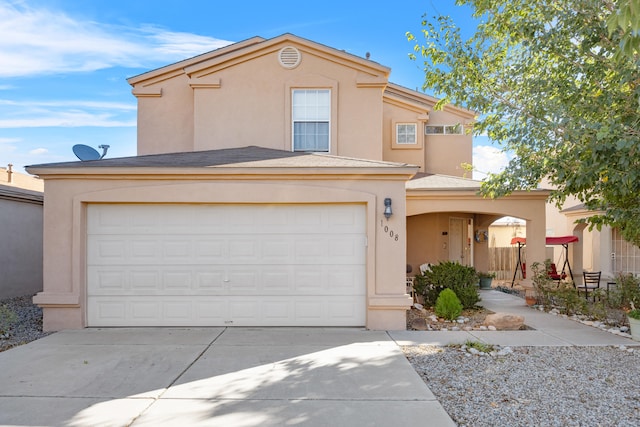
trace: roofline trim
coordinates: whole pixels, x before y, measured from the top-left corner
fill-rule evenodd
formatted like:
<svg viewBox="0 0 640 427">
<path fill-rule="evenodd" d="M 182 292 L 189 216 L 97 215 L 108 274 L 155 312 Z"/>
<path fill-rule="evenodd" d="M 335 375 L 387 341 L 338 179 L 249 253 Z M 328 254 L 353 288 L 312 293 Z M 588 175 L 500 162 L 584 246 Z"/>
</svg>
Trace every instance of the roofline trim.
<svg viewBox="0 0 640 427">
<path fill-rule="evenodd" d="M 434 105 L 441 100 L 434 97 L 402 86 L 391 82 L 389 82 L 386 90 L 392 93 L 395 91 L 400 92 L 407 96 L 420 99 L 429 104 Z M 449 103 L 442 108 L 446 111 L 449 111 L 473 119 L 477 116 L 476 112 Z"/>
</svg>

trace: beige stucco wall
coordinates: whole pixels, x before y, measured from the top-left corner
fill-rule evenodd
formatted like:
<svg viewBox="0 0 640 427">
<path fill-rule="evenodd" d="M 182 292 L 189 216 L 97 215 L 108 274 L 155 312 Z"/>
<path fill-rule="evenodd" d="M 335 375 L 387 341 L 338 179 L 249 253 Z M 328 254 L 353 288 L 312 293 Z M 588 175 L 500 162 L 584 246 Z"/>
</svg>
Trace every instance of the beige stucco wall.
<svg viewBox="0 0 640 427">
<path fill-rule="evenodd" d="M 494 247 L 507 247 L 511 246 L 511 239 L 514 237 L 525 237 L 526 231 L 524 225 L 514 224 L 506 225 L 508 224 L 501 224 L 499 225 L 493 225 L 489 227 L 489 246 Z"/>
<path fill-rule="evenodd" d="M 139 91 L 144 95 L 138 94 L 137 145 L 138 155 L 155 154 L 177 152 L 194 151 L 194 113 L 193 90 L 189 87 L 187 75 L 182 74 L 159 82 L 153 81 Z"/>
<path fill-rule="evenodd" d="M 146 154 L 255 146 L 291 151 L 291 102 L 292 90 L 297 88 L 330 89 L 332 96 L 330 154 L 382 161 L 382 95 L 388 74 L 387 69 L 369 61 L 350 61 L 344 58 L 327 60 L 327 50 L 319 50 L 316 45 L 286 39 L 242 56 L 234 56 L 226 60 L 211 61 L 189 67 L 133 85 L 139 101 L 138 154 Z M 284 46 L 295 46 L 301 53 L 301 62 L 296 68 L 288 69 L 279 64 L 278 53 Z"/>
<path fill-rule="evenodd" d="M 364 203 L 367 207 L 367 327 L 371 329 L 405 329 L 405 310 L 412 304 L 404 286 L 406 242 L 405 228 L 404 183 L 415 169 L 406 167 L 396 174 L 381 175 L 374 172 L 344 175 L 337 173 L 327 175 L 320 170 L 297 172 L 292 176 L 281 174 L 257 175 L 254 171 L 246 170 L 223 173 L 219 171 L 181 171 L 171 175 L 165 170 L 147 172 L 143 175 L 118 174 L 114 171 L 101 171 L 104 175 L 75 175 L 58 179 L 54 176 L 45 176 L 47 199 L 44 217 L 44 291 L 33 300 L 44 308 L 44 329 L 49 330 L 86 327 L 86 260 L 85 247 L 86 229 L 85 212 L 87 203 Z M 388 221 L 383 215 L 385 197 L 392 197 L 394 214 Z"/>
<path fill-rule="evenodd" d="M 0 195 L 0 255 L 0 266 L 2 266 L 2 277 L 0 281 L 0 299 L 4 298 L 27 295 L 32 295 L 42 290 L 43 282 L 42 269 L 43 215 L 42 201 L 38 202 L 4 198 Z"/>
<path fill-rule="evenodd" d="M 423 172 L 460 176 L 466 174 L 460 164 L 472 162 L 472 135 L 424 135 L 424 124 L 469 124 L 475 119 L 472 112 L 449 106 L 440 111 L 431 111 L 437 99 L 388 83 L 389 69 L 373 62 L 335 52 L 331 49 L 291 36 L 222 55 L 151 73 L 148 78 L 133 78 L 134 93 L 138 98 L 138 155 L 255 146 L 292 151 L 291 94 L 295 88 L 325 88 L 331 90 L 332 102 L 330 153 L 340 156 L 414 164 Z M 416 123 L 418 140 L 416 146 L 400 146 L 395 143 L 395 123 Z M 300 51 L 301 63 L 293 68 L 283 68 L 278 59 L 280 49 L 291 45 Z"/>
<path fill-rule="evenodd" d="M 462 167 L 463 163 L 472 164 L 472 136 L 469 132 L 462 135 L 425 135 L 424 125 L 453 125 L 457 124 L 468 125 L 474 120 L 470 112 L 463 112 L 458 109 L 451 107 L 436 111 L 431 110 L 435 102 L 431 103 L 429 98 L 425 98 L 423 105 L 408 101 L 403 102 L 397 98 L 386 96 L 384 106 L 383 138 L 384 148 L 384 160 L 412 164 L 419 166 L 421 172 L 462 177 L 470 174 Z M 397 145 L 395 139 L 396 123 L 417 123 L 417 143 L 413 145 Z"/>
<path fill-rule="evenodd" d="M 8 167 L 0 167 L 0 185 L 3 185 L 30 191 L 43 192 L 44 188 L 44 182 L 36 177 L 24 173 L 18 172 L 12 167 L 6 166 Z"/>
<path fill-rule="evenodd" d="M 383 156 L 386 161 L 398 162 L 416 165 L 420 167 L 420 172 L 425 172 L 424 151 L 424 125 L 428 117 L 429 108 L 387 96 L 384 100 L 383 115 L 384 115 L 382 131 L 383 139 Z M 396 144 L 396 123 L 413 123 L 417 125 L 416 145 L 411 145 L 407 144 L 403 145 Z"/>
<path fill-rule="evenodd" d="M 451 218 L 469 219 L 473 220 L 474 214 L 454 212 L 443 212 L 441 213 L 436 213 L 417 215 L 411 216 L 407 218 L 407 233 L 408 237 L 407 254 L 407 264 L 411 265 L 413 272 L 418 273 L 420 264 L 427 263 L 437 264 L 441 261 L 447 261 L 450 257 L 449 246 L 450 242 L 449 231 L 449 223 Z M 467 239 L 466 232 L 464 238 Z"/>
<path fill-rule="evenodd" d="M 425 172 L 430 173 L 447 175 L 471 178 L 470 174 L 462 167 L 462 163 L 472 164 L 472 135 L 466 133 L 462 135 L 425 135 Z M 472 122 L 472 119 L 460 115 L 449 109 L 430 112 L 428 125 L 454 125 L 460 123 L 464 125 Z M 477 167 L 482 170 L 482 165 L 475 165 Z"/>
</svg>

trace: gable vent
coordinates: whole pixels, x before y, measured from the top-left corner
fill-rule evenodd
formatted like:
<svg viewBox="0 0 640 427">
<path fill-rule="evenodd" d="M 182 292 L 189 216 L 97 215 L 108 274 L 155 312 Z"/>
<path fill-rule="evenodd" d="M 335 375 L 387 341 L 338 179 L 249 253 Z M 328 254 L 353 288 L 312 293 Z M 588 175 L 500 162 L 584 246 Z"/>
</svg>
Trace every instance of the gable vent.
<svg viewBox="0 0 640 427">
<path fill-rule="evenodd" d="M 283 48 L 279 51 L 278 58 L 280 63 L 283 67 L 291 69 L 296 67 L 300 63 L 301 59 L 301 55 L 298 49 L 292 46 L 288 46 Z"/>
</svg>

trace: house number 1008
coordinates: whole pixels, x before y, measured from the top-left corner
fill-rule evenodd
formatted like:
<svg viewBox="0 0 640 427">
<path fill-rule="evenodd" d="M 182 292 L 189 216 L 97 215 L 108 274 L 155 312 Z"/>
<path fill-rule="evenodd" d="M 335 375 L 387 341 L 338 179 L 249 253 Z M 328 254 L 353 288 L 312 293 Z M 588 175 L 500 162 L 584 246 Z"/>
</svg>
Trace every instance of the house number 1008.
<svg viewBox="0 0 640 427">
<path fill-rule="evenodd" d="M 400 240 L 399 239 L 399 235 L 392 230 L 390 229 L 388 225 L 384 225 L 384 223 L 381 219 L 381 228 L 383 228 L 384 232 L 387 233 L 388 233 L 389 237 L 392 238 L 396 241 Z"/>
</svg>

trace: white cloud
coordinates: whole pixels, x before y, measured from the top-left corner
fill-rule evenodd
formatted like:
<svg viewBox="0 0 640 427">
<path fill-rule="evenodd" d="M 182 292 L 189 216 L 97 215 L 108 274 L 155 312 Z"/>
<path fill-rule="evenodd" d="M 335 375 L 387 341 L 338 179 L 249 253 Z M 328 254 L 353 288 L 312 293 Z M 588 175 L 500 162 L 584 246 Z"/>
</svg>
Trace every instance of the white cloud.
<svg viewBox="0 0 640 427">
<path fill-rule="evenodd" d="M 135 101 L 131 103 L 90 101 L 82 100 L 29 101 L 0 99 L 0 129 L 17 128 L 50 127 L 82 127 L 86 126 L 97 127 L 131 127 L 136 126 L 135 112 L 136 108 Z"/>
<path fill-rule="evenodd" d="M 508 154 L 493 146 L 479 145 L 473 147 L 473 164 L 474 166 L 473 179 L 480 180 L 484 179 L 488 173 L 497 173 L 504 169 L 508 164 L 510 157 Z"/>
<path fill-rule="evenodd" d="M 4 138 L 0 137 L 0 145 L 5 144 L 13 144 L 18 142 L 21 141 L 19 138 Z"/>
<path fill-rule="evenodd" d="M 64 100 L 42 101 L 27 101 L 0 99 L 0 106 L 23 107 L 28 107 L 32 108 L 39 107 L 60 107 L 83 108 L 129 111 L 136 111 L 137 109 L 135 102 L 131 103 L 111 102 L 76 100 Z"/>
<path fill-rule="evenodd" d="M 49 154 L 49 150 L 45 148 L 36 148 L 38 149 L 30 150 L 29 153 L 31 155 L 40 155 Z"/>
<path fill-rule="evenodd" d="M 111 114 L 96 114 L 84 112 L 53 112 L 49 114 L 31 118 L 8 119 L 0 120 L 0 128 L 24 128 L 47 127 L 133 127 L 137 125 L 135 119 L 125 120 L 115 120 Z"/>
<path fill-rule="evenodd" d="M 153 64 L 161 64 L 179 60 L 224 46 L 231 42 L 187 33 L 170 32 L 156 26 L 148 26 L 137 28 L 109 25 L 93 21 L 78 19 L 63 12 L 31 7 L 22 2 L 0 2 L 0 77 L 32 76 L 37 75 L 97 70 L 116 66 L 133 67 L 147 67 Z"/>
</svg>

